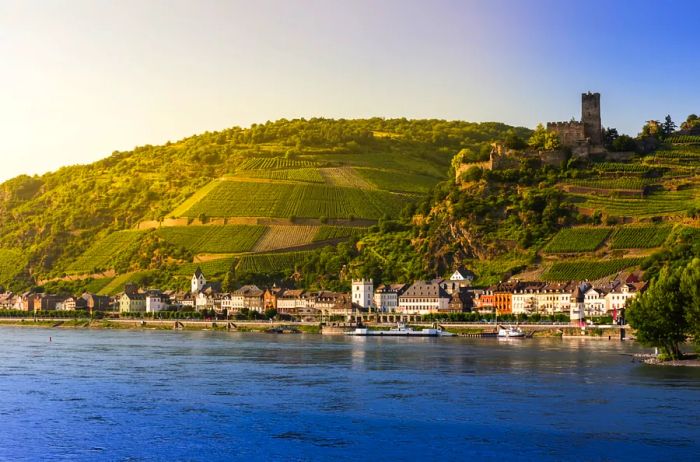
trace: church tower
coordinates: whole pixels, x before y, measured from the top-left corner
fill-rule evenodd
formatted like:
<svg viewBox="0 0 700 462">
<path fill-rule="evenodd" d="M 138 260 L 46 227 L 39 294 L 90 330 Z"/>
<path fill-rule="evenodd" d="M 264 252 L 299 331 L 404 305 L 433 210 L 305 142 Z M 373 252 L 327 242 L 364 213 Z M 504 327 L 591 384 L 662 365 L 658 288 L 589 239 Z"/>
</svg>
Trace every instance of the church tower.
<svg viewBox="0 0 700 462">
<path fill-rule="evenodd" d="M 191 293 L 195 295 L 199 293 L 206 284 L 206 280 L 202 271 L 198 266 L 192 278 L 191 283 Z"/>
<path fill-rule="evenodd" d="M 592 145 L 599 146 L 603 144 L 602 139 L 601 108 L 600 110 L 600 93 L 593 93 L 589 92 L 582 94 L 582 116 L 581 121 L 584 126 L 584 133 L 585 137 L 589 138 Z"/>
</svg>

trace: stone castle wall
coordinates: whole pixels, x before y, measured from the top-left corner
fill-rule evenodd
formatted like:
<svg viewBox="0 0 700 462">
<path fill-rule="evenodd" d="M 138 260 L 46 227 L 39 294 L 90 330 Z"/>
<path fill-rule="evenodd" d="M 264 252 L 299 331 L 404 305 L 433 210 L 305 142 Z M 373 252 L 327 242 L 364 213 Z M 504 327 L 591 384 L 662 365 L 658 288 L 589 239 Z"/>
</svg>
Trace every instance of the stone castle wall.
<svg viewBox="0 0 700 462">
<path fill-rule="evenodd" d="M 570 147 L 575 145 L 577 141 L 586 139 L 584 126 L 583 122 L 571 121 L 569 122 L 547 122 L 547 131 L 552 132 L 556 132 L 559 136 L 562 146 Z"/>
</svg>

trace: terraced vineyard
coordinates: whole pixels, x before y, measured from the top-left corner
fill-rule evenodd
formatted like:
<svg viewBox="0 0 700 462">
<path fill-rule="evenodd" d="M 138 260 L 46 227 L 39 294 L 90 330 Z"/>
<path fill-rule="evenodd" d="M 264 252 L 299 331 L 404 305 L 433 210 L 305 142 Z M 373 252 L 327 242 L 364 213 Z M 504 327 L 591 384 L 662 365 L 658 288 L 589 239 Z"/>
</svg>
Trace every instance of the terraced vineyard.
<svg viewBox="0 0 700 462">
<path fill-rule="evenodd" d="M 262 252 L 311 244 L 315 236 L 319 230 L 319 226 L 269 226 L 262 237 L 252 249 L 255 252 Z"/>
<path fill-rule="evenodd" d="M 635 174 L 645 174 L 652 170 L 654 167 L 638 163 L 609 162 L 602 162 L 594 164 L 594 169 L 600 172 L 614 173 Z"/>
<path fill-rule="evenodd" d="M 700 136 L 694 135 L 676 135 L 668 138 L 667 141 L 671 143 L 700 143 Z"/>
<path fill-rule="evenodd" d="M 101 270 L 112 269 L 117 257 L 131 255 L 137 250 L 141 239 L 144 235 L 145 231 L 126 230 L 113 233 L 98 241 L 69 266 L 68 272 L 78 274 L 82 274 L 91 273 L 97 269 Z"/>
<path fill-rule="evenodd" d="M 625 269 L 640 265 L 644 258 L 622 258 L 624 259 L 604 260 L 584 260 L 560 262 L 555 262 L 542 274 L 541 279 L 548 281 L 592 280 L 600 279 L 617 273 Z"/>
<path fill-rule="evenodd" d="M 392 172 L 388 174 L 387 171 L 374 169 L 362 168 L 357 168 L 356 170 L 359 174 L 378 188 L 391 191 L 425 193 L 431 190 L 441 179 L 433 177 L 419 174 L 403 172 Z"/>
<path fill-rule="evenodd" d="M 641 190 L 645 187 L 659 182 L 659 179 L 653 179 L 640 177 L 626 176 L 610 178 L 571 179 L 564 183 L 575 186 L 600 189 L 619 190 Z"/>
<path fill-rule="evenodd" d="M 329 240 L 334 239 L 347 238 L 355 236 L 359 237 L 367 232 L 367 228 L 354 227 L 332 226 L 321 226 L 316 234 L 313 238 L 314 242 Z"/>
<path fill-rule="evenodd" d="M 213 226 L 198 226 L 164 227 L 157 230 L 156 234 L 169 243 L 185 248 L 193 253 L 233 253 L 250 251 L 267 230 L 264 226 L 250 225 L 231 225 Z"/>
<path fill-rule="evenodd" d="M 307 160 L 299 160 L 287 159 L 279 157 L 274 157 L 272 158 L 250 158 L 245 160 L 239 167 L 240 170 L 259 170 L 282 169 L 286 169 L 309 168 L 318 167 L 319 163 Z"/>
<path fill-rule="evenodd" d="M 590 195 L 572 195 L 579 207 L 595 210 L 599 210 L 608 215 L 617 216 L 644 217 L 684 214 L 691 208 L 700 206 L 700 188 L 690 188 L 685 190 L 673 191 L 654 191 L 645 198 L 641 199 L 631 198 L 623 198 L 601 197 Z"/>
<path fill-rule="evenodd" d="M 660 246 L 665 242 L 673 227 L 669 225 L 663 225 L 655 226 L 651 226 L 631 226 L 618 228 L 613 234 L 610 241 L 610 248 L 616 249 L 654 248 Z"/>
<path fill-rule="evenodd" d="M 324 168 L 319 171 L 327 184 L 334 186 L 357 188 L 364 189 L 376 189 L 375 185 L 365 180 L 362 176 L 358 174 L 356 169 L 349 167 L 343 167 L 339 168 Z"/>
<path fill-rule="evenodd" d="M 544 253 L 572 253 L 592 251 L 596 250 L 605 240 L 611 232 L 611 228 L 607 227 L 576 227 L 563 229 L 559 231 L 544 249 Z"/>
<path fill-rule="evenodd" d="M 319 170 L 314 168 L 299 168 L 301 169 L 277 170 L 248 170 L 241 173 L 240 176 L 251 178 L 265 178 L 277 180 L 295 181 L 315 183 L 324 183 L 324 179 L 319 172 Z"/>
<path fill-rule="evenodd" d="M 292 270 L 297 266 L 304 263 L 310 257 L 313 252 L 309 251 L 305 252 L 300 252 L 279 253 L 271 254 L 259 254 L 242 256 L 236 268 L 237 271 L 243 273 L 255 273 L 266 274 L 288 270 Z"/>
<path fill-rule="evenodd" d="M 182 276 L 191 277 L 199 266 L 202 270 L 208 280 L 220 279 L 224 274 L 228 272 L 237 259 L 237 257 L 223 257 L 225 258 L 216 259 L 198 263 L 190 263 L 180 266 L 175 274 Z"/>
<path fill-rule="evenodd" d="M 353 217 L 371 219 L 378 219 L 384 215 L 394 216 L 411 198 L 382 191 L 372 191 L 312 184 L 291 184 L 257 183 L 238 181 L 222 181 L 204 197 L 182 215 L 195 218 L 203 214 L 210 217 L 232 217 L 236 216 L 259 217 L 299 217 L 318 218 L 324 216 L 330 218 L 348 218 Z"/>
<path fill-rule="evenodd" d="M 700 165 L 700 146 L 674 146 L 669 149 L 660 150 L 655 152 L 653 159 L 655 163 L 669 165 L 692 166 L 696 166 Z"/>
</svg>

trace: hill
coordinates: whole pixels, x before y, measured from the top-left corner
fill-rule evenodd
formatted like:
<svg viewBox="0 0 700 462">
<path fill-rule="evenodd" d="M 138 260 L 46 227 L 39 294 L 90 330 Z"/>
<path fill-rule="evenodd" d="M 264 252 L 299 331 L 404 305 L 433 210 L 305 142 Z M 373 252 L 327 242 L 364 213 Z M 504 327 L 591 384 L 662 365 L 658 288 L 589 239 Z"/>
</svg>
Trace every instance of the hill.
<svg viewBox="0 0 700 462">
<path fill-rule="evenodd" d="M 88 284 L 108 286 L 115 273 L 165 284 L 185 285 L 184 278 L 172 283 L 170 276 L 178 275 L 194 264 L 206 262 L 218 273 L 226 272 L 233 262 L 244 271 L 260 268 L 295 270 L 288 264 L 269 265 L 269 252 L 307 252 L 367 233 L 367 228 L 397 217 L 426 200 L 428 191 L 447 178 L 453 153 L 465 148 L 486 154 L 489 142 L 503 137 L 510 130 L 523 136 L 529 131 L 496 123 L 479 124 L 436 120 L 376 119 L 358 120 L 286 120 L 201 134 L 159 146 L 143 146 L 127 152 L 115 152 L 104 160 L 88 165 L 66 167 L 43 176 L 20 176 L 0 185 L 0 249 L 7 257 L 0 269 L 0 284 L 19 291 L 42 282 L 50 289 L 78 291 Z M 262 267 L 252 256 L 261 255 Z M 298 260 L 280 257 L 279 262 Z"/>
<path fill-rule="evenodd" d="M 671 137 L 657 148 L 642 153 L 600 154 L 552 165 L 527 150 L 514 150 L 500 166 L 488 160 L 492 142 L 503 139 L 517 145 L 532 132 L 496 123 L 477 124 L 431 120 L 338 120 L 312 119 L 274 122 L 194 136 L 181 141 L 120 152 L 91 165 L 67 167 L 44 176 L 15 178 L 0 186 L 0 285 L 20 291 L 43 283 L 45 290 L 79 292 L 86 289 L 114 294 L 128 281 L 165 288 L 184 288 L 197 265 L 230 288 L 239 283 L 283 282 L 307 287 L 347 289 L 350 276 L 372 277 L 378 282 L 401 282 L 444 275 L 458 263 L 475 271 L 480 286 L 511 277 L 547 280 L 602 279 L 641 267 L 652 269 L 667 247 L 697 236 L 700 203 L 700 143 L 686 137 Z"/>
</svg>

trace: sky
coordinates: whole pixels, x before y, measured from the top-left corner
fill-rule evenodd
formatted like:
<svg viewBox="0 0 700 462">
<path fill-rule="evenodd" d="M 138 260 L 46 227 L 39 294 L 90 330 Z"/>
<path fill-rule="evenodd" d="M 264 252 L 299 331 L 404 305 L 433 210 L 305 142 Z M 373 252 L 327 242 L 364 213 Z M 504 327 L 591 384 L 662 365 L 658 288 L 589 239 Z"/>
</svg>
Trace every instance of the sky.
<svg viewBox="0 0 700 462">
<path fill-rule="evenodd" d="M 335 118 L 394 117 L 497 121 L 532 127 L 541 122 L 580 118 L 580 93 L 600 91 L 603 125 L 634 135 L 645 121 L 670 115 L 679 122 L 700 109 L 700 1 L 592 0 L 463 0 L 459 1 L 361 0 L 150 1 L 146 0 L 0 0 L 0 182 L 22 173 L 35 174 L 78 163 L 88 163 L 141 144 L 160 144 L 198 133 L 285 118 L 322 116 Z"/>
</svg>

